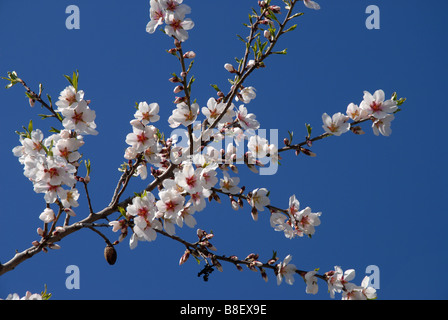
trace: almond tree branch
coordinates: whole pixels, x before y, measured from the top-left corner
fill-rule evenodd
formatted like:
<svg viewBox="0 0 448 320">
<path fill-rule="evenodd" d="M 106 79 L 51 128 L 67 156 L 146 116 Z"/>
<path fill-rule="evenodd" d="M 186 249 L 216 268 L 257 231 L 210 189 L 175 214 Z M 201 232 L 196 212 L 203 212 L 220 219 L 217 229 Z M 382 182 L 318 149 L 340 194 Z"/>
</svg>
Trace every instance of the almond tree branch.
<svg viewBox="0 0 448 320">
<path fill-rule="evenodd" d="M 37 101 L 44 107 L 49 111 L 52 113 L 51 117 L 55 117 L 57 119 L 61 122 L 62 122 L 62 120 L 60 116 L 54 109 L 50 101 L 50 105 L 45 102 L 41 97 L 41 94 L 37 94 L 33 91 L 28 86 L 22 79 L 17 79 L 17 83 L 18 81 L 24 87 L 27 92 L 29 97 L 32 97 L 33 100 Z"/>
<path fill-rule="evenodd" d="M 278 153 L 290 150 L 300 150 L 301 147 L 310 143 L 332 136 L 332 134 L 328 133 L 323 133 L 313 138 L 307 139 L 306 140 L 299 143 L 298 144 L 288 145 L 279 149 L 278 148 Z M 360 124 L 369 120 L 373 120 L 370 118 L 362 120 L 351 122 L 351 128 L 355 125 Z"/>
<path fill-rule="evenodd" d="M 280 27 L 275 36 L 270 42 L 268 49 L 263 53 L 259 59 L 256 59 L 254 64 L 249 67 L 247 65 L 247 60 L 251 50 L 251 43 L 256 37 L 256 32 L 260 23 L 264 18 L 269 9 L 263 8 L 260 15 L 256 19 L 255 23 L 251 24 L 250 29 L 250 34 L 247 42 L 242 64 L 242 70 L 237 72 L 242 75 L 236 77 L 236 83 L 232 87 L 230 91 L 222 100 L 227 104 L 222 112 L 206 130 L 211 130 L 217 126 L 232 104 L 233 100 L 237 94 L 238 91 L 242 86 L 244 82 L 254 70 L 258 68 L 263 61 L 269 56 L 274 53 L 273 50 L 281 35 L 283 35 L 286 24 L 290 21 L 293 10 L 297 0 L 292 0 L 284 21 L 280 23 Z"/>
<path fill-rule="evenodd" d="M 0 276 L 14 269 L 23 262 L 31 258 L 36 254 L 40 252 L 50 244 L 53 244 L 60 241 L 71 234 L 84 228 L 101 219 L 103 219 L 118 211 L 118 207 L 126 208 L 132 201 L 135 196 L 133 196 L 119 203 L 113 203 L 100 211 L 91 215 L 84 219 L 69 226 L 65 226 L 60 232 L 50 234 L 41 242 L 36 246 L 33 246 L 21 252 L 17 252 L 15 256 L 7 262 L 3 264 L 0 264 Z M 171 177 L 176 166 L 171 164 L 170 166 L 159 178 L 154 180 L 145 190 L 150 192 L 160 185 L 166 178 Z"/>
<path fill-rule="evenodd" d="M 188 255 L 191 254 L 197 257 L 203 258 L 207 265 L 210 265 L 206 259 L 211 259 L 212 263 L 211 265 L 222 271 L 222 267 L 218 261 L 222 261 L 234 264 L 239 270 L 243 270 L 238 266 L 243 265 L 256 272 L 256 268 L 263 272 L 263 269 L 272 269 L 276 275 L 278 271 L 278 267 L 274 264 L 278 259 L 271 259 L 265 263 L 259 262 L 257 254 L 251 254 L 242 260 L 233 255 L 232 256 L 220 255 L 210 252 L 210 250 L 217 250 L 209 241 L 213 235 L 198 236 L 200 240 L 195 243 L 189 242 L 177 236 L 168 234 L 168 233 L 162 230 L 155 229 L 156 232 L 164 236 L 181 243 L 187 247 L 187 256 L 180 264 L 184 263 L 188 259 Z M 308 271 L 297 269 L 295 272 L 304 277 Z M 327 282 L 327 276 L 317 274 L 314 276 Z"/>
</svg>

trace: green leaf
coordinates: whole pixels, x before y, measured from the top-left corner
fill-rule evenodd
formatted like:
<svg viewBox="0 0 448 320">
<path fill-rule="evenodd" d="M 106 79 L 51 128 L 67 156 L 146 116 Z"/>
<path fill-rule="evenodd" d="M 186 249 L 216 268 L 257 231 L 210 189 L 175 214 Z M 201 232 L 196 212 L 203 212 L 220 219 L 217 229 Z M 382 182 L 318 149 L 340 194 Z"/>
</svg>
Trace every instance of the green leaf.
<svg viewBox="0 0 448 320">
<path fill-rule="evenodd" d="M 297 28 L 297 24 L 296 24 L 292 26 L 291 27 L 284 31 L 282 32 L 285 33 L 295 30 Z"/>
<path fill-rule="evenodd" d="M 217 85 L 215 84 L 211 84 L 212 87 L 218 92 L 220 92 L 221 91 Z"/>
<path fill-rule="evenodd" d="M 70 84 L 71 85 L 74 87 L 72 78 L 70 76 L 66 75 L 64 75 L 64 76 Z"/>
<path fill-rule="evenodd" d="M 50 128 L 49 132 L 54 133 L 60 133 L 60 130 L 53 127 L 51 127 L 51 130 Z"/>
<path fill-rule="evenodd" d="M 187 75 L 189 73 L 194 63 L 194 59 L 193 61 L 192 59 L 187 70 Z"/>
<path fill-rule="evenodd" d="M 275 21 L 280 25 L 281 25 L 280 21 L 278 19 L 275 14 L 274 14 L 272 10 L 268 9 L 269 14 L 269 18 L 270 18 Z"/>
<path fill-rule="evenodd" d="M 289 19 L 290 20 L 297 17 L 304 15 L 304 13 L 302 12 L 298 12 L 300 13 L 297 13 L 291 16 Z"/>
<path fill-rule="evenodd" d="M 77 69 L 76 72 L 73 72 L 73 76 L 72 81 L 73 79 L 73 85 L 75 89 L 76 93 L 78 90 L 78 85 L 79 73 Z"/>
<path fill-rule="evenodd" d="M 305 124 L 307 130 L 308 136 L 308 138 L 311 136 L 312 128 L 310 124 Z"/>
<path fill-rule="evenodd" d="M 291 144 L 293 140 L 293 132 L 291 131 L 292 132 L 288 131 L 289 137 L 289 143 Z"/>
<path fill-rule="evenodd" d="M 117 208 L 121 215 L 126 218 L 126 213 L 125 209 L 119 206 Z"/>
<path fill-rule="evenodd" d="M 90 159 L 84 161 L 86 168 L 87 174 L 89 177 L 91 170 L 91 164 Z"/>
<path fill-rule="evenodd" d="M 31 119 L 28 125 L 28 131 L 30 134 L 33 130 L 33 124 Z"/>
<path fill-rule="evenodd" d="M 62 123 L 63 119 L 60 113 L 56 113 L 56 115 L 59 121 L 60 120 Z"/>
<path fill-rule="evenodd" d="M 403 104 L 407 99 L 405 98 L 400 98 L 397 102 L 397 106 L 399 106 Z"/>
<path fill-rule="evenodd" d="M 50 103 L 51 106 L 52 104 L 52 99 L 50 95 L 48 94 L 46 95 Z"/>
<path fill-rule="evenodd" d="M 272 54 L 279 54 L 286 55 L 287 53 L 287 48 L 283 49 L 285 50 L 280 51 L 272 52 Z"/>
<path fill-rule="evenodd" d="M 25 95 L 30 99 L 34 100 L 36 97 L 28 92 L 25 92 Z"/>
<path fill-rule="evenodd" d="M 47 287 L 45 283 L 44 288 L 45 288 L 43 292 L 41 292 L 42 299 L 44 300 L 48 300 L 50 299 L 52 295 L 51 293 L 47 293 Z"/>
<path fill-rule="evenodd" d="M 241 37 L 241 36 L 237 34 L 236 37 L 237 35 L 238 39 L 245 43 L 246 43 L 246 40 Z"/>
</svg>

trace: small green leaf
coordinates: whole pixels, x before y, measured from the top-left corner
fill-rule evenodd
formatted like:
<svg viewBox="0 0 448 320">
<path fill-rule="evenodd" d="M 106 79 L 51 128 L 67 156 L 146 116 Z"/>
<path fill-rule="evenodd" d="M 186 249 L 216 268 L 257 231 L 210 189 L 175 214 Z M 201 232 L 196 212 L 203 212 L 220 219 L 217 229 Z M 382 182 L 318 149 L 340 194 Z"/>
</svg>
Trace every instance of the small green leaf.
<svg viewBox="0 0 448 320">
<path fill-rule="evenodd" d="M 86 168 L 87 174 L 89 177 L 91 170 L 91 164 L 90 159 L 84 161 Z"/>
<path fill-rule="evenodd" d="M 121 215 L 126 218 L 126 213 L 125 209 L 119 206 L 117 208 Z"/>
<path fill-rule="evenodd" d="M 73 81 L 71 77 L 67 75 L 64 75 L 64 76 L 70 84 L 70 85 L 74 86 L 73 83 Z"/>
<path fill-rule="evenodd" d="M 211 84 L 212 87 L 218 92 L 220 92 L 221 91 L 217 85 L 215 84 Z"/>
<path fill-rule="evenodd" d="M 289 143 L 291 144 L 293 140 L 293 132 L 291 131 L 292 132 L 288 131 L 289 137 Z"/>
<path fill-rule="evenodd" d="M 286 55 L 287 53 L 287 48 L 283 49 L 285 50 L 280 51 L 272 52 L 272 54 L 279 54 Z"/>
<path fill-rule="evenodd" d="M 297 17 L 304 15 L 304 13 L 302 12 L 298 12 L 300 13 L 297 13 L 291 16 L 289 19 L 290 20 Z"/>
<path fill-rule="evenodd" d="M 26 92 L 25 91 L 25 95 L 30 99 L 34 100 L 36 97 L 30 93 Z"/>
<path fill-rule="evenodd" d="M 30 134 L 33 130 L 33 123 L 31 119 L 28 125 L 28 131 Z"/>
<path fill-rule="evenodd" d="M 52 104 L 52 99 L 50 95 L 48 94 L 46 95 L 50 103 L 51 106 Z"/>
<path fill-rule="evenodd" d="M 42 300 L 48 300 L 50 299 L 52 295 L 51 293 L 47 293 L 47 287 L 45 283 L 44 288 L 45 288 L 43 292 L 41 292 Z"/>
<path fill-rule="evenodd" d="M 308 138 L 311 136 L 312 128 L 310 124 L 305 124 L 307 130 L 308 136 Z"/>
<path fill-rule="evenodd" d="M 78 85 L 79 73 L 77 69 L 76 72 L 73 72 L 73 78 L 72 76 L 73 85 L 75 89 L 76 93 L 78 90 Z"/>
<path fill-rule="evenodd" d="M 295 30 L 297 28 L 297 24 L 296 24 L 292 26 L 291 27 L 284 31 L 282 32 L 285 33 Z"/>
<path fill-rule="evenodd" d="M 400 98 L 397 102 L 397 106 L 399 106 L 403 104 L 407 99 L 405 98 Z"/>
</svg>

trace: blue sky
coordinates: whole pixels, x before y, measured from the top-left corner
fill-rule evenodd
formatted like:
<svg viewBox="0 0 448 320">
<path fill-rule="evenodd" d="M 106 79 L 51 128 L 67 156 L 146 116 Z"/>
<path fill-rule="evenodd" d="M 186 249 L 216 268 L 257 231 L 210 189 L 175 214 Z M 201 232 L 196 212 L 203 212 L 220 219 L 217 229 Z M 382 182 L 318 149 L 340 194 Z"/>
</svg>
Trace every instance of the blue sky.
<svg viewBox="0 0 448 320">
<path fill-rule="evenodd" d="M 381 87 L 389 97 L 394 91 L 408 100 L 393 122 L 391 137 L 374 136 L 369 124 L 364 124 L 365 135 L 357 136 L 350 133 L 316 142 L 312 149 L 318 156 L 313 158 L 284 153 L 280 169 L 274 176 L 259 176 L 241 168 L 242 185 L 249 189 L 265 187 L 271 190 L 271 204 L 286 208 L 290 194 L 295 194 L 302 205 L 322 212 L 321 222 L 314 237 L 289 240 L 270 227 L 268 212 L 261 213 L 258 222 L 252 221 L 248 206 L 236 212 L 224 201 L 195 214 L 199 228 L 215 231 L 214 244 L 222 254 L 244 257 L 254 251 L 267 261 L 275 249 L 281 259 L 292 253 L 294 264 L 301 269 L 329 271 L 336 265 L 358 271 L 354 282 L 360 283 L 369 265 L 377 265 L 380 271 L 379 299 L 445 299 L 448 267 L 446 225 L 448 221 L 445 198 L 448 190 L 448 180 L 445 120 L 448 115 L 445 103 L 448 41 L 445 16 L 448 4 L 440 1 L 435 7 L 413 0 L 332 1 L 320 0 L 322 10 L 316 11 L 297 5 L 306 14 L 297 20 L 298 28 L 278 42 L 278 49 L 288 48 L 287 56 L 274 56 L 266 61 L 267 68 L 259 70 L 245 83 L 257 88 L 257 98 L 247 106 L 265 129 L 278 129 L 281 139 L 293 130 L 298 140 L 306 135 L 304 123 L 311 123 L 316 135 L 322 133 L 321 115 L 345 111 L 350 102 L 361 103 L 364 89 L 373 92 Z M 135 101 L 159 102 L 161 121 L 156 124 L 162 131 L 170 132 L 166 120 L 173 108 L 173 85 L 167 81 L 172 72 L 179 72 L 178 61 L 164 51 L 172 47 L 172 41 L 160 32 L 150 35 L 144 31 L 148 21 L 149 1 L 117 2 L 95 1 L 20 1 L 0 2 L 0 74 L 15 70 L 35 91 L 40 82 L 55 100 L 67 83 L 63 76 L 79 69 L 80 84 L 97 115 L 98 136 L 88 136 L 82 152 L 92 163 L 91 189 L 93 210 L 99 210 L 108 204 L 119 175 L 117 168 L 122 162 Z M 223 273 L 215 271 L 206 283 L 196 276 L 201 268 L 192 259 L 179 268 L 178 261 L 184 250 L 183 246 L 160 236 L 154 243 L 142 243 L 131 252 L 127 240 L 117 247 L 119 261 L 110 267 L 103 258 L 104 241 L 92 232 L 83 230 L 59 242 L 63 249 L 39 254 L 0 278 L 0 299 L 11 293 L 40 292 L 45 284 L 56 299 L 329 299 L 326 284 L 320 281 L 319 292 L 315 297 L 305 294 L 305 283 L 297 276 L 294 285 L 277 285 L 272 271 L 266 284 L 257 273 L 246 270 L 240 272 L 225 263 Z M 19 143 L 15 132 L 32 119 L 44 132 L 55 122 L 39 120 L 40 107 L 30 108 L 21 88 L 17 87 L 0 90 L 2 110 L 1 143 L 2 181 L 0 185 L 0 262 L 8 261 L 16 250 L 23 251 L 37 238 L 35 229 L 42 224 L 38 218 L 44 207 L 43 195 L 35 194 L 11 151 Z M 257 5 L 257 1 L 184 1 L 191 6 L 195 26 L 183 48 L 197 53 L 192 73 L 197 77 L 192 94 L 202 108 L 215 92 L 212 83 L 228 90 L 227 73 L 222 66 L 243 54 L 242 44 L 235 36 L 247 32 L 243 26 L 250 8 Z M 365 8 L 373 3 L 381 9 L 381 30 L 367 30 Z M 81 29 L 66 30 L 66 6 L 78 4 L 81 14 Z M 67 290 L 65 268 L 76 264 L 80 270 L 80 290 Z M 184 226 L 177 234 L 195 242 L 195 230 Z M 128 195 L 145 187 L 141 180 L 131 182 Z M 116 234 L 109 232 L 110 240 L 116 240 Z M 81 208 L 87 209 L 86 201 L 81 201 Z"/>
</svg>

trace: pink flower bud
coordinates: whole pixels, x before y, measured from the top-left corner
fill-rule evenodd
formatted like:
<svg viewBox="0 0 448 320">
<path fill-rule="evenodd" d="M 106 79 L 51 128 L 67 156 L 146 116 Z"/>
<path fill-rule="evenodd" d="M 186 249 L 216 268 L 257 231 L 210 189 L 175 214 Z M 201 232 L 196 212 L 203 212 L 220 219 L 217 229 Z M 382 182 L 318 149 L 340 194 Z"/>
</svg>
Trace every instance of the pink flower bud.
<svg viewBox="0 0 448 320">
<path fill-rule="evenodd" d="M 233 66 L 231 64 L 227 63 L 224 66 L 224 67 L 227 71 L 231 73 L 235 73 L 237 72 Z"/>
<path fill-rule="evenodd" d="M 65 208 L 64 211 L 70 216 L 76 216 L 75 212 L 70 208 Z"/>
<path fill-rule="evenodd" d="M 271 38 L 271 33 L 267 30 L 265 30 L 263 34 L 266 39 L 270 40 Z"/>
<path fill-rule="evenodd" d="M 269 9 L 274 13 L 280 13 L 281 8 L 280 7 L 275 5 L 271 5 L 270 7 L 269 5 Z"/>
<path fill-rule="evenodd" d="M 192 59 L 196 57 L 196 56 L 195 52 L 191 51 L 189 51 L 185 53 L 183 57 L 187 59 Z"/>
<path fill-rule="evenodd" d="M 176 97 L 175 101 L 173 102 L 176 104 L 177 104 L 181 103 L 185 101 L 185 97 Z"/>
<path fill-rule="evenodd" d="M 37 234 L 41 236 L 45 235 L 44 234 L 44 233 L 43 229 L 39 227 L 38 229 L 37 227 Z"/>
<path fill-rule="evenodd" d="M 175 94 L 180 92 L 183 91 L 184 87 L 180 85 L 178 86 L 176 86 L 173 91 Z"/>
<path fill-rule="evenodd" d="M 168 80 L 173 83 L 178 83 L 182 81 L 176 76 L 173 77 Z"/>
<path fill-rule="evenodd" d="M 190 250 L 186 249 L 185 253 L 182 256 L 179 262 L 179 265 L 181 265 L 185 263 L 188 259 L 190 255 Z"/>
</svg>

